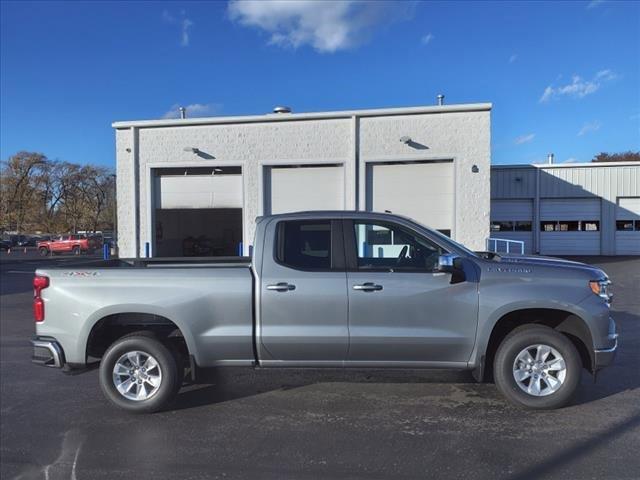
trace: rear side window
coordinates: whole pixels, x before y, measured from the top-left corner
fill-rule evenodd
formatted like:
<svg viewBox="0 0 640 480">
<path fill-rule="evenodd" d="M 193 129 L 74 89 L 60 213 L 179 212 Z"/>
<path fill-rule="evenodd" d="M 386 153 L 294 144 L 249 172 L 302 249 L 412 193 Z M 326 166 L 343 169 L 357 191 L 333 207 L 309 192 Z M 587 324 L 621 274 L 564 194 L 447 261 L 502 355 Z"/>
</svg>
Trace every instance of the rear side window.
<svg viewBox="0 0 640 480">
<path fill-rule="evenodd" d="M 292 268 L 303 270 L 329 270 L 331 266 L 331 220 L 321 221 L 291 221 L 281 222 L 278 226 L 278 237 L 276 257 L 278 262 Z"/>
</svg>

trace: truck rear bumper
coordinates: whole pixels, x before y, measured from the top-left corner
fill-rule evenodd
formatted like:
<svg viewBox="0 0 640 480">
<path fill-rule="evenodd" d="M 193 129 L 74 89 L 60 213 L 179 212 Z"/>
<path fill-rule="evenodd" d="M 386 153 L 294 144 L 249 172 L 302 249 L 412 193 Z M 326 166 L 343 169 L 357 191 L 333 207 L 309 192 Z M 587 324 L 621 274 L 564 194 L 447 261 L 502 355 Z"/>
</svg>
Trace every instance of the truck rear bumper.
<svg viewBox="0 0 640 480">
<path fill-rule="evenodd" d="M 65 363 L 64 351 L 58 342 L 54 339 L 50 337 L 34 337 L 31 341 L 33 348 L 32 361 L 34 364 L 56 368 L 63 368 Z"/>
</svg>

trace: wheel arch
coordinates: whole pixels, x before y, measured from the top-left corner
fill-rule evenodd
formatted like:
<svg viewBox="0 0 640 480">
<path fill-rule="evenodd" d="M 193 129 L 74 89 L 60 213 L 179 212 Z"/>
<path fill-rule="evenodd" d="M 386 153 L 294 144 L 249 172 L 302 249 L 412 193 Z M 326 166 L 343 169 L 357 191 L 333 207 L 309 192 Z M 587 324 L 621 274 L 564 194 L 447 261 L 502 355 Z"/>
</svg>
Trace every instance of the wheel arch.
<svg viewBox="0 0 640 480">
<path fill-rule="evenodd" d="M 504 338 L 514 329 L 522 325 L 531 324 L 547 326 L 565 335 L 574 345 L 578 351 L 584 368 L 593 373 L 595 363 L 592 336 L 586 321 L 573 312 L 567 310 L 552 308 L 521 308 L 504 313 L 493 326 L 484 351 L 483 360 L 473 374 L 478 380 L 488 380 L 492 377 L 493 363 L 497 349 Z"/>
<path fill-rule="evenodd" d="M 178 346 L 182 341 L 187 356 L 195 354 L 195 346 L 188 330 L 181 323 L 163 314 L 137 309 L 131 309 L 98 315 L 96 320 L 91 323 L 91 327 L 88 332 L 85 344 L 85 358 L 87 363 L 99 360 L 109 346 L 119 338 L 136 331 L 151 331 L 161 338 L 169 339 Z"/>
</svg>

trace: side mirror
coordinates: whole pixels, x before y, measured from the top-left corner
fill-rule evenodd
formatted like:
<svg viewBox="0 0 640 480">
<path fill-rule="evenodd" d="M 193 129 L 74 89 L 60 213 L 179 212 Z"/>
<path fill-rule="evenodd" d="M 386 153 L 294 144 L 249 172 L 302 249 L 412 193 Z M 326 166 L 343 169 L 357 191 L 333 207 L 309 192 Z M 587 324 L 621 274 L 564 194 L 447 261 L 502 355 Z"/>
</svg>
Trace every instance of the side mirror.
<svg viewBox="0 0 640 480">
<path fill-rule="evenodd" d="M 452 273 L 456 270 L 455 261 L 460 258 L 457 254 L 444 254 L 439 256 L 438 260 L 437 271 L 445 273 Z"/>
</svg>

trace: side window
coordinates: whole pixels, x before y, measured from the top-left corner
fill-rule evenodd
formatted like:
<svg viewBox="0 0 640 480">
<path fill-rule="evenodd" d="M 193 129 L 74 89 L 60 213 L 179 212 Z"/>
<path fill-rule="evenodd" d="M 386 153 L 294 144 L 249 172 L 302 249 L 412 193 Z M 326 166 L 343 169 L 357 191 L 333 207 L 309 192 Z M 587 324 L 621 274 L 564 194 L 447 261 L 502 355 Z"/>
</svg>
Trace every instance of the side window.
<svg viewBox="0 0 640 480">
<path fill-rule="evenodd" d="M 357 250 L 357 264 L 360 271 L 381 269 L 399 271 L 416 271 L 429 272 L 434 271 L 440 255 L 445 253 L 443 249 L 429 240 L 401 227 L 386 223 L 354 222 L 355 235 Z"/>
<path fill-rule="evenodd" d="M 278 226 L 278 234 L 276 258 L 278 262 L 292 268 L 304 270 L 327 270 L 331 268 L 331 221 L 317 220 L 315 221 L 289 221 L 281 222 Z"/>
</svg>

